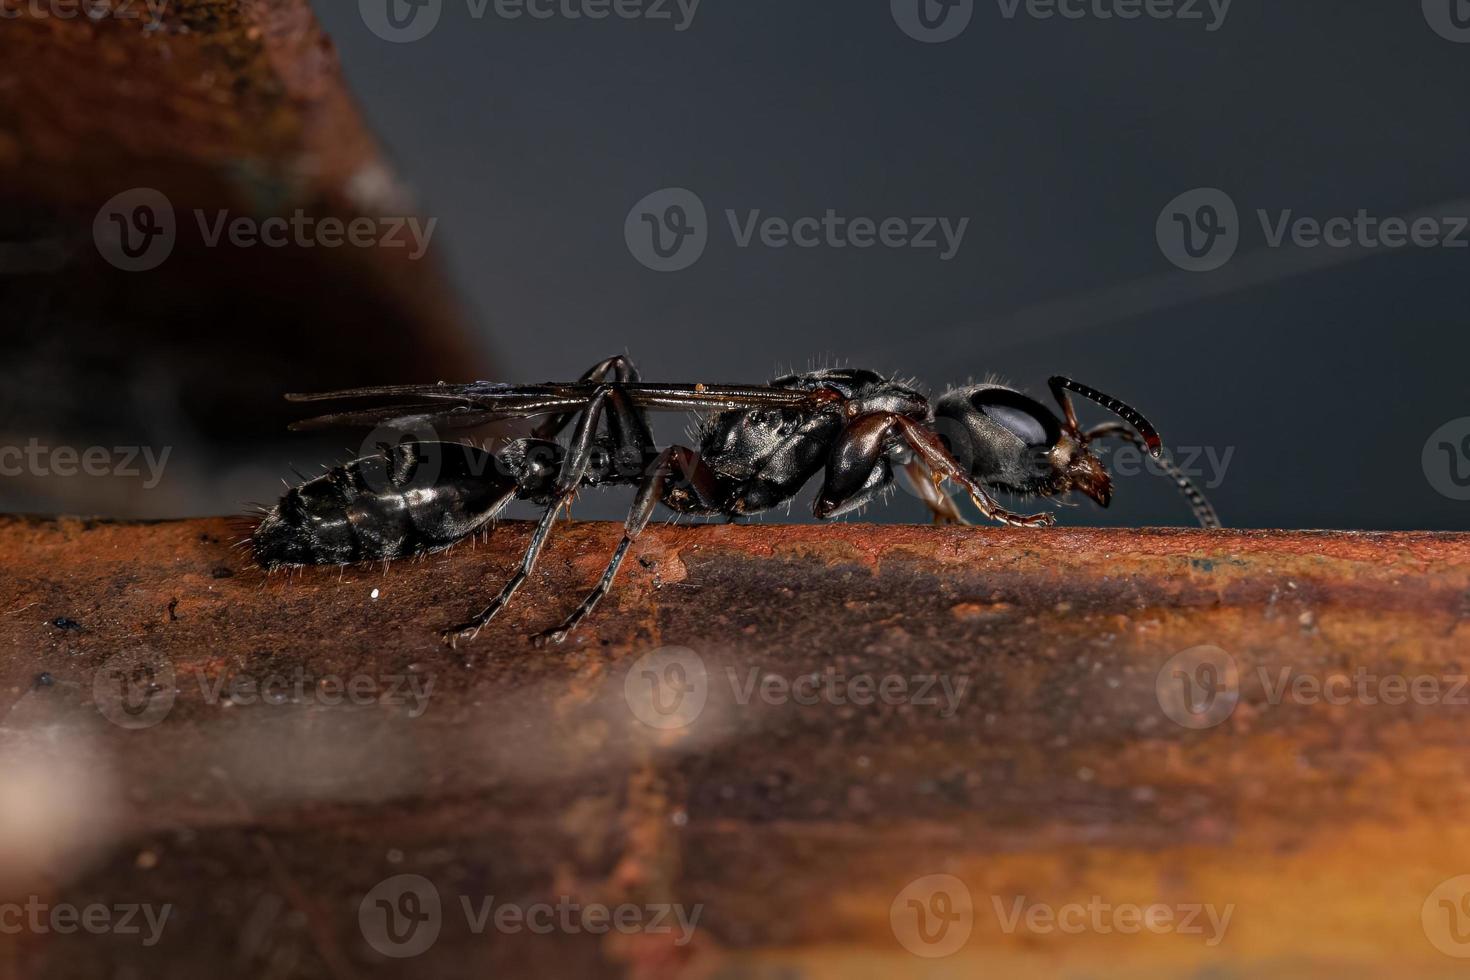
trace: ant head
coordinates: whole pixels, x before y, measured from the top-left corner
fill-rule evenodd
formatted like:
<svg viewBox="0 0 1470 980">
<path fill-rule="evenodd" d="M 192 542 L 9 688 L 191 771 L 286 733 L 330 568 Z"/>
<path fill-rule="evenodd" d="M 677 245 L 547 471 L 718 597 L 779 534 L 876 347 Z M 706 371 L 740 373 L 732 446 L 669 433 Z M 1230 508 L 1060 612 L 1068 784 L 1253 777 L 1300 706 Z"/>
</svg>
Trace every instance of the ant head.
<svg viewBox="0 0 1470 980">
<path fill-rule="evenodd" d="M 952 454 L 984 485 L 1025 496 L 1055 496 L 1076 488 L 1106 508 L 1111 498 L 1111 479 L 1097 458 L 1087 448 L 1079 432 L 1045 406 L 1020 392 L 1000 385 L 988 384 L 952 390 L 940 397 L 935 406 L 938 431 L 948 442 Z"/>
<path fill-rule="evenodd" d="M 1109 397 L 1064 378 L 1053 378 L 1052 388 L 1063 411 L 1063 418 L 1035 400 L 1011 388 L 990 383 L 947 391 L 935 404 L 936 425 L 956 459 L 969 468 L 971 475 L 982 484 L 1022 495 L 1054 496 L 1076 489 L 1106 508 L 1110 502 L 1112 490 L 1110 475 L 1088 447 L 1091 438 L 1080 430 L 1066 391 L 1076 391 L 1099 402 L 1138 428 L 1151 450 L 1157 443 L 1157 434 L 1138 412 Z"/>
</svg>

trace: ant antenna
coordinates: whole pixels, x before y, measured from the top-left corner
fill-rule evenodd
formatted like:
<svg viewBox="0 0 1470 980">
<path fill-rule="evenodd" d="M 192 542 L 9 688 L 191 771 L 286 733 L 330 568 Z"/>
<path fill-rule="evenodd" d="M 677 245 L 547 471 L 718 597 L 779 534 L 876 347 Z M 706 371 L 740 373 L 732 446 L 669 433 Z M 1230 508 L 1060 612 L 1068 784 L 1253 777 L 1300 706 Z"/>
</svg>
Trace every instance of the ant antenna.
<svg viewBox="0 0 1470 980">
<path fill-rule="evenodd" d="M 1171 478 L 1190 505 L 1196 519 L 1204 529 L 1220 529 L 1222 525 L 1214 507 L 1183 471 L 1168 457 L 1160 457 L 1158 463 L 1162 471 Z M 1083 437 L 1084 444 L 1106 437 L 1117 437 L 1140 449 L 1145 448 L 1143 440 L 1128 427 L 1115 423 L 1108 423 L 1087 431 Z"/>
<path fill-rule="evenodd" d="M 1120 417 L 1133 426 L 1142 437 L 1150 454 L 1156 458 L 1162 458 L 1162 441 L 1158 432 L 1142 413 L 1123 402 L 1086 385 L 1063 376 L 1054 376 L 1048 380 L 1053 393 L 1063 408 L 1069 422 L 1075 430 L 1076 424 L 1075 413 L 1064 391 L 1075 392 L 1099 404 Z"/>
</svg>

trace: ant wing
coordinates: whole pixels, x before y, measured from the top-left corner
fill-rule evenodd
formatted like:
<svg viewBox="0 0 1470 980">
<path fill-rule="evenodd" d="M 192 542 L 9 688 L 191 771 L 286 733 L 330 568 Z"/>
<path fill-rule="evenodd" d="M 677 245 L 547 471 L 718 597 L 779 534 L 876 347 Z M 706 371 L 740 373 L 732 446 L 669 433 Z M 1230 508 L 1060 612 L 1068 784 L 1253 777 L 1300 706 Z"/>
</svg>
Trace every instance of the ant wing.
<svg viewBox="0 0 1470 980">
<path fill-rule="evenodd" d="M 460 385 L 441 384 L 373 387 L 322 393 L 286 395 L 293 403 L 375 398 L 389 399 L 388 405 L 324 415 L 293 424 L 292 430 L 338 426 L 370 426 L 384 424 L 408 427 L 438 423 L 454 427 L 471 427 L 499 419 L 526 418 L 583 409 L 602 384 L 598 382 L 555 383 L 519 386 L 492 382 L 478 382 Z M 634 383 L 618 385 L 636 407 L 645 409 L 698 411 L 766 407 L 795 407 L 809 403 L 812 397 L 809 392 L 766 386 Z"/>
</svg>

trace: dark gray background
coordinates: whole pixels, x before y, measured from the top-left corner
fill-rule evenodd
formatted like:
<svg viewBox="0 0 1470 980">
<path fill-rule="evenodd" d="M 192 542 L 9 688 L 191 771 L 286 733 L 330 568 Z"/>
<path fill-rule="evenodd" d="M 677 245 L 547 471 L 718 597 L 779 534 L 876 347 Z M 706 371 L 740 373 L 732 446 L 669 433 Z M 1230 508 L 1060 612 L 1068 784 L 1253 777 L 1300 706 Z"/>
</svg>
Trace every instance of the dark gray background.
<svg viewBox="0 0 1470 980">
<path fill-rule="evenodd" d="M 355 1 L 320 0 L 316 5 L 366 113 L 439 226 L 436 243 L 511 380 L 567 378 L 606 353 L 628 350 L 651 379 L 760 381 L 785 368 L 844 362 L 917 378 L 931 388 L 995 372 L 1038 393 L 1050 373 L 1069 373 L 1144 408 L 1172 446 L 1234 450 L 1214 497 L 1228 526 L 1465 528 L 1468 505 L 1435 491 L 1420 459 L 1431 432 L 1470 411 L 1465 382 L 1468 249 L 1267 249 L 1255 209 L 1309 216 L 1467 213 L 1469 45 L 1439 36 L 1418 2 L 1235 2 L 1218 31 L 1199 21 L 1004 18 L 997 0 L 976 0 L 968 29 L 948 43 L 922 44 L 899 30 L 887 0 L 704 0 L 686 32 L 669 21 L 537 19 L 472 18 L 466 0 L 445 0 L 437 28 L 416 43 L 387 43 L 368 30 Z M 944 263 L 930 250 L 735 247 L 723 209 L 779 215 L 948 216 L 972 219 L 958 256 Z M 686 271 L 659 274 L 637 263 L 624 242 L 624 219 L 640 197 L 672 185 L 695 190 L 710 211 L 710 244 Z M 1239 253 L 1215 273 L 1181 272 L 1162 254 L 1154 224 L 1170 199 L 1197 186 L 1226 190 L 1242 213 Z M 1064 523 L 1188 523 L 1188 512 L 1163 479 L 1124 478 L 1111 512 L 1083 505 L 1062 515 Z M 918 519 L 920 505 L 902 494 L 880 519 Z"/>
</svg>

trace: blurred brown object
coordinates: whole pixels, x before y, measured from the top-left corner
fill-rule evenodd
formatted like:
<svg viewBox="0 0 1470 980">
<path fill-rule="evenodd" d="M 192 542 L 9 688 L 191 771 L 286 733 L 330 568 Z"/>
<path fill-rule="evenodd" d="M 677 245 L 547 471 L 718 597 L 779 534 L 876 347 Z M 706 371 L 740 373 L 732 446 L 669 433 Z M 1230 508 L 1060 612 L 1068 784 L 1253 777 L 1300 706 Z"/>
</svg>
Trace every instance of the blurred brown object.
<svg viewBox="0 0 1470 980">
<path fill-rule="evenodd" d="M 615 593 L 565 646 L 537 650 L 525 636 L 560 620 L 597 576 L 621 528 L 593 522 L 559 526 L 537 575 L 476 643 L 450 652 L 434 634 L 494 594 L 527 541 L 528 524 L 502 524 L 484 545 L 419 562 L 264 577 L 230 543 L 239 532 L 222 520 L 150 524 L 0 521 L 0 690 L 9 691 L 0 749 L 26 803 L 0 809 L 4 901 L 172 905 L 162 937 L 24 931 L 0 948 L 20 976 L 87 977 L 111 968 L 141 976 L 894 977 L 1456 976 L 1470 943 L 1460 909 L 1470 906 L 1470 842 L 1461 835 L 1470 787 L 1466 641 L 1470 634 L 1470 535 L 773 526 L 652 527 L 638 542 Z M 491 897 L 495 909 L 602 905 L 664 910 L 664 931 L 507 927 L 481 917 Z M 681 944 L 679 914 L 698 921 Z"/>
<path fill-rule="evenodd" d="M 0 298 L 7 322 L 0 345 L 7 381 L 0 395 L 0 436 L 17 444 L 32 436 L 199 448 L 201 453 L 237 452 L 281 437 L 289 416 L 280 396 L 287 390 L 484 376 L 489 365 L 449 291 L 432 250 L 417 260 L 410 230 L 416 211 L 345 89 L 331 43 L 321 32 L 305 0 L 0 0 Z M 270 238 L 286 245 L 232 244 L 229 223 L 242 219 L 252 228 L 276 218 Z M 328 219 L 358 223 L 368 247 L 341 244 Z M 88 509 L 84 501 L 66 499 L 57 509 Z M 124 234 L 139 259 L 119 253 Z"/>
</svg>

